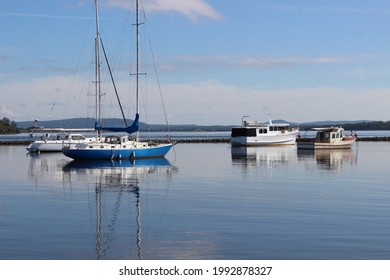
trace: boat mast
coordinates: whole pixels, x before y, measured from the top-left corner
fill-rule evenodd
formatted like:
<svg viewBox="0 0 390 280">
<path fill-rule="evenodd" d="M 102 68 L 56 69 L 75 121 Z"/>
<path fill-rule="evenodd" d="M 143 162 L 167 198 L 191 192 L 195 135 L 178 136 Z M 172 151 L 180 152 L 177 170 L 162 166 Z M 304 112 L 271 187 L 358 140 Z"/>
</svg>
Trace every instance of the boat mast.
<svg viewBox="0 0 390 280">
<path fill-rule="evenodd" d="M 95 104 L 96 122 L 95 127 L 99 127 L 96 131 L 96 136 L 97 140 L 100 137 L 101 133 L 101 80 L 100 67 L 101 63 L 100 58 L 100 40 L 99 19 L 98 2 L 99 1 L 95 0 L 95 9 L 96 27 L 95 50 Z"/>
<path fill-rule="evenodd" d="M 139 86 L 140 66 L 140 32 L 139 28 L 140 24 L 139 15 L 139 2 L 140 1 L 136 0 L 136 114 L 139 114 Z M 137 130 L 136 135 L 136 140 L 139 141 L 139 133 Z"/>
</svg>

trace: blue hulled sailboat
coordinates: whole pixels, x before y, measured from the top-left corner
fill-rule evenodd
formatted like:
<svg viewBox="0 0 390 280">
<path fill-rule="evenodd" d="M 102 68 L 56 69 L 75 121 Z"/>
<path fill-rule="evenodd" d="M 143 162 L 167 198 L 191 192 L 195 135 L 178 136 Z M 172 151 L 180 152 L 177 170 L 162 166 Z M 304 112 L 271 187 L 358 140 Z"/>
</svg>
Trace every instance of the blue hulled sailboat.
<svg viewBox="0 0 390 280">
<path fill-rule="evenodd" d="M 139 121 L 140 117 L 139 110 L 139 93 L 140 63 L 139 28 L 140 24 L 139 15 L 139 5 L 138 0 L 136 2 L 136 45 L 137 54 L 136 74 L 136 112 L 134 122 L 129 126 L 127 126 L 121 104 L 120 106 L 124 120 L 126 125 L 122 128 L 116 127 L 103 127 L 101 115 L 101 98 L 102 96 L 100 88 L 101 83 L 100 76 L 100 52 L 102 49 L 106 58 L 105 51 L 100 37 L 98 4 L 97 0 L 95 0 L 96 26 L 95 51 L 95 61 L 96 67 L 95 71 L 96 79 L 95 83 L 96 105 L 96 120 L 95 125 L 96 137 L 96 141 L 85 143 L 81 143 L 69 144 L 63 148 L 63 154 L 68 157 L 75 159 L 118 159 L 155 158 L 164 157 L 172 147 L 173 143 L 169 140 L 165 143 L 150 143 L 139 140 Z M 126 135 L 105 137 L 102 136 L 102 131 L 120 132 L 124 132 Z M 135 134 L 135 136 L 130 135 Z"/>
</svg>

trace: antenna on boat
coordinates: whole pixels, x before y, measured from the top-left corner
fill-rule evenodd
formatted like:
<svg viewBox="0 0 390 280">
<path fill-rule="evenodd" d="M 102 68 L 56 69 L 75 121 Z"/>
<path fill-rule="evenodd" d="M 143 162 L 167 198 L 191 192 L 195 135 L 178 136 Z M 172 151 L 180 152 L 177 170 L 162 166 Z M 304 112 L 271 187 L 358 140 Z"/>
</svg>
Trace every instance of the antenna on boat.
<svg viewBox="0 0 390 280">
<path fill-rule="evenodd" d="M 268 114 L 269 124 L 272 125 L 273 123 L 272 122 L 272 118 L 271 120 L 270 114 Z"/>
<path fill-rule="evenodd" d="M 252 116 L 246 115 L 244 115 L 241 120 L 242 122 L 243 127 L 244 125 L 244 118 L 248 118 Z"/>
</svg>

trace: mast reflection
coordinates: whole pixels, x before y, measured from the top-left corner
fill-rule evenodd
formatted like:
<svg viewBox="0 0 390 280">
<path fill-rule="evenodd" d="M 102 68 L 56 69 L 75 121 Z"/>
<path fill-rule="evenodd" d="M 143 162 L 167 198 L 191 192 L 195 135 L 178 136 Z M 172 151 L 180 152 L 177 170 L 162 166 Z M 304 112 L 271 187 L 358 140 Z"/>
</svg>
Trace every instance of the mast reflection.
<svg viewBox="0 0 390 280">
<path fill-rule="evenodd" d="M 136 212 L 134 216 L 136 227 L 136 252 L 138 259 L 142 260 L 142 246 L 141 207 L 140 182 L 152 174 L 160 172 L 164 172 L 170 177 L 174 168 L 167 159 L 163 158 L 132 161 L 128 160 L 116 161 L 73 161 L 67 164 L 63 168 L 64 176 L 67 176 L 71 182 L 94 182 L 95 192 L 96 216 L 96 249 L 97 259 L 105 259 L 115 236 L 115 229 L 118 223 L 118 217 L 120 210 L 123 197 L 127 195 L 135 207 Z M 112 214 L 106 223 L 105 221 L 108 212 Z M 109 202 L 114 194 L 116 196 L 112 204 Z M 111 204 L 112 208 L 111 212 L 106 210 Z"/>
</svg>

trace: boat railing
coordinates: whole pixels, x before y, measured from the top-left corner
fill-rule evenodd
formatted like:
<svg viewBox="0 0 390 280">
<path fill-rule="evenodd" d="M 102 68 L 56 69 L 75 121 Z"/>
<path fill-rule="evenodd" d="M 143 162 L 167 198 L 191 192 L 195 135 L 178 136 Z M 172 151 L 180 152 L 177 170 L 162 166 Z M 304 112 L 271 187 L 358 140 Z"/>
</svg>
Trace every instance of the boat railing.
<svg viewBox="0 0 390 280">
<path fill-rule="evenodd" d="M 246 120 L 242 121 L 243 126 L 246 127 L 254 127 L 261 126 L 263 125 L 257 122 L 259 121 L 251 120 Z"/>
</svg>

